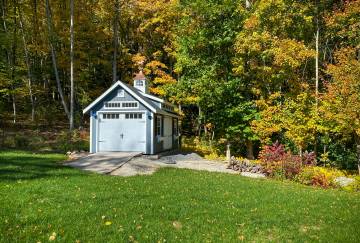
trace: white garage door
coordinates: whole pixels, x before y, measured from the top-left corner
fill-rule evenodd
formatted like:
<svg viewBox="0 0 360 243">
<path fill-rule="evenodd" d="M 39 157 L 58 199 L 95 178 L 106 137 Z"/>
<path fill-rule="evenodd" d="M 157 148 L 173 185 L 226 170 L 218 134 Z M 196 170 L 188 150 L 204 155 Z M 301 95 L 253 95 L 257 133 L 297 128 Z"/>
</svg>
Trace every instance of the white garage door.
<svg viewBox="0 0 360 243">
<path fill-rule="evenodd" d="M 98 139 L 98 151 L 102 152 L 107 151 L 127 151 L 146 152 L 146 134 L 145 117 L 144 113 L 103 113 L 99 114 L 98 127 L 99 134 Z"/>
</svg>

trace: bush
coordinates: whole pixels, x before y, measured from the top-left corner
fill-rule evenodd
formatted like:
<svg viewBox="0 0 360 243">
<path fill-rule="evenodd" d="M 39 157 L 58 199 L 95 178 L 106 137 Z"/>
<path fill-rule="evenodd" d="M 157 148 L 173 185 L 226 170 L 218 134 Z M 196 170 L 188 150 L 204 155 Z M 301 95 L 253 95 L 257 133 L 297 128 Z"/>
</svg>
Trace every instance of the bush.
<svg viewBox="0 0 360 243">
<path fill-rule="evenodd" d="M 16 148 L 16 144 L 15 137 L 13 136 L 5 136 L 3 142 L 3 144 L 2 144 L 4 148 Z"/>
<path fill-rule="evenodd" d="M 337 185 L 334 181 L 336 177 L 344 176 L 344 173 L 341 171 L 336 169 L 323 167 L 311 166 L 307 166 L 309 167 L 304 167 L 301 172 L 295 177 L 295 181 L 299 182 L 303 184 L 308 185 L 319 186 L 325 188 L 333 187 L 337 187 Z"/>
<path fill-rule="evenodd" d="M 65 131 L 61 132 L 58 138 L 57 139 L 57 146 L 60 150 L 64 152 L 71 151 L 80 151 L 82 150 L 87 151 L 89 148 L 89 141 L 87 136 L 82 132 L 78 130 L 74 130 L 71 132 Z"/>
<path fill-rule="evenodd" d="M 182 150 L 195 152 L 203 156 L 207 159 L 225 159 L 224 154 L 225 156 L 225 151 L 226 151 L 224 142 L 220 140 L 218 141 L 213 140 L 211 142 L 205 139 L 201 139 L 198 137 L 182 137 Z"/>
<path fill-rule="evenodd" d="M 316 156 L 315 152 L 312 151 L 312 152 L 305 151 L 305 153 L 303 153 L 302 158 L 302 164 L 305 165 L 311 166 L 312 165 L 316 165 Z"/>
<path fill-rule="evenodd" d="M 272 145 L 263 147 L 265 148 L 260 152 L 259 158 L 266 174 L 271 177 L 280 178 L 284 178 L 291 179 L 301 171 L 302 164 L 302 160 L 300 156 L 294 155 L 289 152 L 286 152 L 284 146 L 277 142 Z"/>
<path fill-rule="evenodd" d="M 28 137 L 26 137 L 22 135 L 16 135 L 15 138 L 15 147 L 18 148 L 24 149 L 29 148 L 30 141 L 29 141 Z"/>
<path fill-rule="evenodd" d="M 284 146 L 277 141 L 272 145 L 264 147 L 259 156 L 262 165 L 267 175 L 271 177 L 291 179 L 302 171 L 303 166 L 311 166 L 315 165 L 316 161 L 316 157 L 314 152 L 305 152 L 301 158 L 299 155 L 293 155 L 290 151 L 286 151 Z"/>
</svg>

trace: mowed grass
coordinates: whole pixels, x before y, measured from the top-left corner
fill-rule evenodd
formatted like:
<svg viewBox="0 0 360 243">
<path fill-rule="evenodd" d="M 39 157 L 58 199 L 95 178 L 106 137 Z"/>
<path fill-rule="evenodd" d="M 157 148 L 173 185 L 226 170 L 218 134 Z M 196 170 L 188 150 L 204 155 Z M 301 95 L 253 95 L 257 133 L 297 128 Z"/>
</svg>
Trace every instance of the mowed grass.
<svg viewBox="0 0 360 243">
<path fill-rule="evenodd" d="M 56 232 L 55 242 L 127 242 L 131 241 L 146 242 L 175 242 L 179 241 L 190 242 L 219 242 L 252 241 L 256 242 L 273 241 L 311 242 L 315 241 L 332 242 L 360 242 L 360 194 L 333 190 L 322 190 L 290 183 L 267 180 L 259 180 L 233 175 L 176 169 L 162 169 L 150 176 L 120 177 L 93 174 L 66 167 L 59 162 L 65 159 L 64 155 L 52 154 L 35 154 L 18 151 L 0 152 L 0 242 L 48 242 L 51 235 Z"/>
</svg>

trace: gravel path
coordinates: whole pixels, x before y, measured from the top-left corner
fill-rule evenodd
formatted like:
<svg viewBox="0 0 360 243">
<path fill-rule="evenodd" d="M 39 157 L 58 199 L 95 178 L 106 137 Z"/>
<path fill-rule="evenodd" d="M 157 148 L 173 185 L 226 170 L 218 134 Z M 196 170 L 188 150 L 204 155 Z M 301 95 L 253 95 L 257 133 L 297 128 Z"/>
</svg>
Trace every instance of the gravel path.
<svg viewBox="0 0 360 243">
<path fill-rule="evenodd" d="M 194 153 L 189 154 L 180 154 L 162 157 L 156 160 L 152 160 L 145 157 L 138 157 L 134 158 L 126 163 L 116 170 L 111 173 L 111 175 L 128 176 L 150 174 L 154 173 L 157 170 L 162 167 L 166 167 L 183 168 L 197 170 L 203 170 L 213 172 L 221 172 L 225 173 L 238 174 L 238 172 L 228 169 L 226 169 L 227 165 L 226 163 L 219 161 L 212 161 L 206 160 Z"/>
</svg>

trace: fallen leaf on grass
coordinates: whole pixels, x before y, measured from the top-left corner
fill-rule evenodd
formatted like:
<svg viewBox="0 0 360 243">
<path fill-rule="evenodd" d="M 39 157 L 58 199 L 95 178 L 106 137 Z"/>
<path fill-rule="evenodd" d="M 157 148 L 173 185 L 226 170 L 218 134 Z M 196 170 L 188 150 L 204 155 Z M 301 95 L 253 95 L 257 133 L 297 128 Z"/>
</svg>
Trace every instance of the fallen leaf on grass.
<svg viewBox="0 0 360 243">
<path fill-rule="evenodd" d="M 106 225 L 108 226 L 112 224 L 112 222 L 110 221 L 106 221 L 105 224 Z"/>
<path fill-rule="evenodd" d="M 56 234 L 54 231 L 50 237 L 49 236 L 49 241 L 54 241 L 56 238 Z"/>
<path fill-rule="evenodd" d="M 179 230 L 183 227 L 182 226 L 181 222 L 177 221 L 173 221 L 173 223 L 172 224 L 175 229 Z"/>
</svg>

